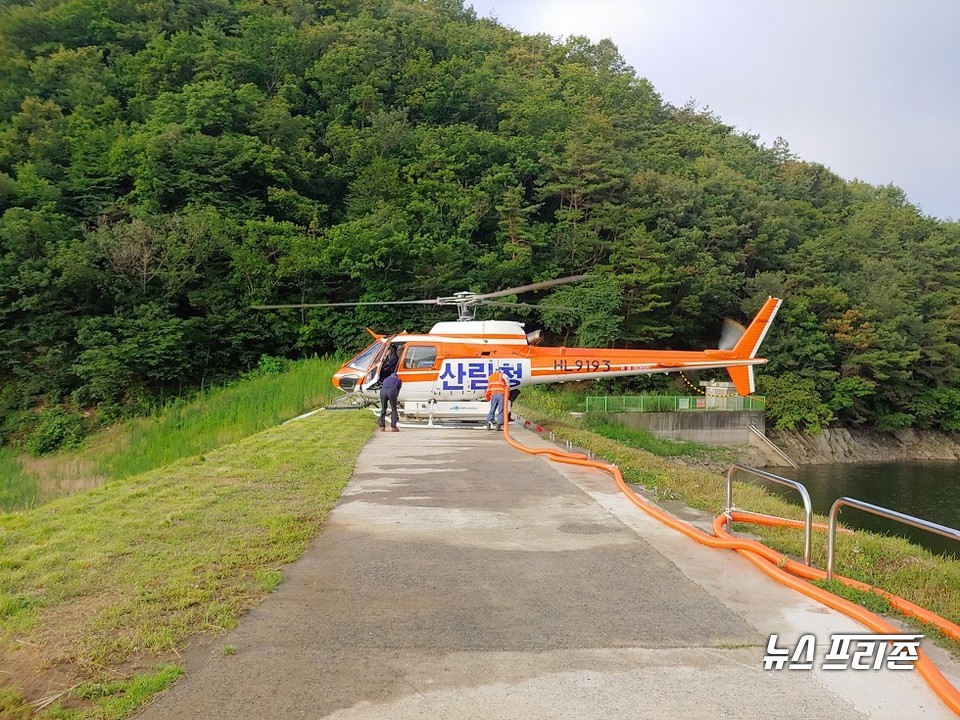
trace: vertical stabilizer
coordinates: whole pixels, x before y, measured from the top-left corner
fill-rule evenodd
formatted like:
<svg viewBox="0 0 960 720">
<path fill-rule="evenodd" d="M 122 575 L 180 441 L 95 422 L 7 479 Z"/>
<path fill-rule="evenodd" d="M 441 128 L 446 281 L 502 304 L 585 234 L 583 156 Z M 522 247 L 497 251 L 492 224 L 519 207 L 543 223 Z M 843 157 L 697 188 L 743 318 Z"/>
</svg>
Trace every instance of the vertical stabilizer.
<svg viewBox="0 0 960 720">
<path fill-rule="evenodd" d="M 727 370 L 736 388 L 739 395 L 747 395 L 752 394 L 755 390 L 753 366 L 735 366 L 733 367 L 728 367 Z"/>
<path fill-rule="evenodd" d="M 780 307 L 782 300 L 770 297 L 764 304 L 761 309 L 733 348 L 736 359 L 742 360 L 755 358 L 759 348 Z M 749 395 L 755 391 L 753 365 L 727 367 L 727 369 L 732 381 L 740 395 Z"/>
<path fill-rule="evenodd" d="M 735 346 L 733 351 L 738 359 L 754 358 L 781 305 L 782 300 L 769 297 Z"/>
</svg>

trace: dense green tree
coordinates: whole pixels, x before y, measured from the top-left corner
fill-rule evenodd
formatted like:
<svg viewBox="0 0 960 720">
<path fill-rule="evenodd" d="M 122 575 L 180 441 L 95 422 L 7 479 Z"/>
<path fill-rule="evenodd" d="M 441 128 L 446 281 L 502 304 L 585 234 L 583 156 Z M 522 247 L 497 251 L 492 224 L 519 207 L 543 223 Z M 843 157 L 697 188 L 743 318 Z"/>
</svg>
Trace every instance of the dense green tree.
<svg viewBox="0 0 960 720">
<path fill-rule="evenodd" d="M 0 434 L 25 436 L 32 411 L 56 403 L 97 404 L 115 414 L 250 368 L 263 353 L 279 356 L 354 349 L 365 341 L 362 327 L 419 330 L 439 319 L 434 308 L 393 306 L 254 313 L 250 304 L 425 298 L 467 289 L 488 291 L 589 270 L 594 281 L 557 290 L 541 315 L 521 310 L 524 321 L 543 324 L 556 340 L 583 344 L 685 348 L 714 346 L 724 314 L 744 320 L 769 293 L 786 299 L 764 349 L 772 362 L 760 372 L 780 426 L 819 428 L 830 422 L 960 429 L 960 225 L 925 218 L 896 187 L 844 181 L 822 165 L 798 158 L 781 138 L 769 149 L 694 104 L 672 108 L 610 42 L 526 36 L 475 15 L 458 0 L 286 0 L 268 3 L 233 0 L 48 0 L 5 3 L 0 18 Z"/>
</svg>

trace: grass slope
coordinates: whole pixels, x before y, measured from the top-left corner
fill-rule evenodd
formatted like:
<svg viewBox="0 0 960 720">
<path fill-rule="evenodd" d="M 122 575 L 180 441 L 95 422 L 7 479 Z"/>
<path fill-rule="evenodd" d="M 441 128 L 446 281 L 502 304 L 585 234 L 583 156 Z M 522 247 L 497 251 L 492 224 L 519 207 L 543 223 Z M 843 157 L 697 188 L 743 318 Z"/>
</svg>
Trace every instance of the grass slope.
<svg viewBox="0 0 960 720">
<path fill-rule="evenodd" d="M 128 675 L 117 683 L 116 674 L 131 665 L 149 666 L 151 659 L 162 660 L 194 633 L 220 633 L 233 627 L 240 615 L 280 582 L 283 565 L 300 556 L 308 540 L 316 534 L 352 472 L 356 457 L 375 425 L 373 416 L 362 412 L 319 413 L 312 417 L 261 432 L 232 445 L 87 492 L 57 499 L 40 507 L 0 516 L 0 669 L 7 673 L 30 666 L 45 674 L 58 673 L 81 685 L 71 696 L 87 698 L 79 712 L 55 711 L 55 717 L 121 717 L 132 708 L 122 701 L 136 686 L 160 687 L 177 675 L 163 666 L 147 675 Z"/>
<path fill-rule="evenodd" d="M 0 511 L 35 506 L 42 500 L 100 484 L 105 480 L 123 479 L 201 453 L 248 436 L 328 402 L 336 392 L 329 380 L 341 362 L 334 358 L 314 358 L 287 364 L 281 372 L 254 372 L 227 386 L 209 389 L 189 399 L 179 399 L 167 404 L 154 415 L 126 420 L 88 439 L 82 447 L 36 458 L 21 455 L 18 459 L 11 449 L 0 448 Z"/>
</svg>

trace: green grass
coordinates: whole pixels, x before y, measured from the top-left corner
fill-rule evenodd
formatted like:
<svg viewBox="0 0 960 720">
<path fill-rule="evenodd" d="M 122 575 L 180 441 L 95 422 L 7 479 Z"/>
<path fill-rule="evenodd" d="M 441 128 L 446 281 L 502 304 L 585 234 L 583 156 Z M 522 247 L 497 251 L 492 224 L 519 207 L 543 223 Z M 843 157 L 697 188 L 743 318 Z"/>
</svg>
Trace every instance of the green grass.
<svg viewBox="0 0 960 720">
<path fill-rule="evenodd" d="M 115 673 L 136 661 L 141 667 L 152 658 L 162 663 L 194 633 L 221 633 L 234 627 L 239 616 L 282 581 L 281 567 L 300 556 L 351 475 L 355 459 L 376 424 L 373 415 L 361 412 L 319 413 L 306 419 L 251 435 L 242 441 L 83 493 L 59 498 L 40 506 L 0 516 L 0 667 L 27 663 L 68 673 L 89 687 L 103 687 L 102 698 L 84 697 L 86 715 L 65 715 L 61 717 L 121 717 L 153 690 L 136 691 L 142 682 L 130 676 L 114 687 Z"/>
<path fill-rule="evenodd" d="M 72 695 L 81 700 L 89 701 L 89 706 L 81 709 L 64 709 L 61 704 L 54 705 L 47 715 L 53 720 L 119 720 L 127 716 L 146 702 L 155 694 L 165 689 L 183 674 L 183 669 L 173 665 L 163 665 L 149 673 L 137 674 L 130 678 L 82 684 L 73 691 Z"/>
<path fill-rule="evenodd" d="M 0 447 L 0 511 L 10 508 L 34 506 L 39 500 L 39 487 L 36 477 L 25 471 L 13 450 L 6 448 Z"/>
<path fill-rule="evenodd" d="M 0 510 L 28 507 L 44 499 L 64 493 L 68 488 L 91 487 L 106 480 L 122 479 L 168 464 L 182 458 L 198 455 L 227 443 L 234 442 L 328 402 L 336 392 L 329 379 L 341 363 L 335 358 L 315 358 L 290 364 L 285 372 L 266 374 L 254 373 L 226 387 L 210 389 L 189 400 L 177 400 L 168 404 L 154 415 L 125 421 L 87 440 L 81 448 L 35 459 L 24 458 L 27 465 L 36 469 L 36 476 L 25 472 L 10 450 L 0 451 Z M 45 492 L 37 492 L 41 483 Z"/>
<path fill-rule="evenodd" d="M 33 709 L 26 701 L 22 694 L 17 690 L 11 687 L 0 688 L 0 717 L 4 720 L 28 720 L 34 715 Z"/>
<path fill-rule="evenodd" d="M 585 409 L 585 403 L 588 392 L 584 390 L 572 390 L 566 389 L 560 390 L 546 386 L 532 386 L 523 388 L 521 396 L 521 401 L 524 407 L 535 407 L 544 413 L 558 418 L 567 416 L 572 412 L 584 413 Z"/>
<path fill-rule="evenodd" d="M 195 399 L 170 403 L 157 416 L 130 421 L 121 428 L 122 439 L 108 448 L 94 446 L 97 470 L 107 478 L 118 479 L 159 467 L 181 458 L 196 455 L 276 425 L 329 401 L 336 392 L 330 381 L 333 373 L 341 365 L 339 360 L 327 358 L 294 362 L 286 372 L 271 374 L 255 374 L 226 387 L 207 392 Z"/>
<path fill-rule="evenodd" d="M 678 441 L 659 437 L 645 430 L 626 425 L 603 415 L 590 414 L 584 416 L 581 420 L 581 425 L 588 430 L 630 447 L 645 450 L 660 457 L 677 457 L 681 456 L 702 457 L 717 453 L 717 451 L 702 444 L 685 441 Z"/>
<path fill-rule="evenodd" d="M 266 592 L 271 592 L 277 588 L 283 579 L 283 575 L 282 571 L 275 569 L 262 569 L 255 574 L 254 581 L 257 588 Z"/>
<path fill-rule="evenodd" d="M 960 623 L 960 561 L 936 555 L 901 538 L 882 536 L 867 532 L 837 534 L 835 565 L 838 574 L 856 579 L 912 601 L 956 623 Z M 540 402 L 537 394 L 524 391 L 518 403 L 518 411 L 531 420 L 545 425 L 560 438 L 592 451 L 605 460 L 617 464 L 627 482 L 640 484 L 661 499 L 677 499 L 692 507 L 718 515 L 725 509 L 726 478 L 721 474 L 677 465 L 644 449 L 629 446 L 618 441 L 587 428 L 563 410 L 564 402 Z M 735 482 L 734 496 L 738 507 L 756 512 L 801 520 L 802 509 L 768 493 L 756 484 Z M 734 527 L 756 535 L 765 544 L 796 559 L 803 557 L 803 533 L 800 529 L 768 527 L 750 524 L 739 524 Z M 826 532 L 813 531 L 812 563 L 819 568 L 826 567 Z M 875 594 L 866 599 L 854 591 L 844 591 L 843 595 L 862 604 L 877 601 Z M 960 643 L 938 638 L 938 642 L 955 653 L 960 653 Z M 815 521 L 826 522 L 822 516 Z"/>
<path fill-rule="evenodd" d="M 709 458 L 719 461 L 729 460 L 729 453 L 726 449 L 685 441 L 678 441 L 659 437 L 643 429 L 629 426 L 617 421 L 602 413 L 583 414 L 586 393 L 582 391 L 575 392 L 559 391 L 535 386 L 524 390 L 518 404 L 525 412 L 563 423 L 572 427 L 581 427 L 629 447 L 645 450 L 659 457 L 685 457 Z"/>
</svg>

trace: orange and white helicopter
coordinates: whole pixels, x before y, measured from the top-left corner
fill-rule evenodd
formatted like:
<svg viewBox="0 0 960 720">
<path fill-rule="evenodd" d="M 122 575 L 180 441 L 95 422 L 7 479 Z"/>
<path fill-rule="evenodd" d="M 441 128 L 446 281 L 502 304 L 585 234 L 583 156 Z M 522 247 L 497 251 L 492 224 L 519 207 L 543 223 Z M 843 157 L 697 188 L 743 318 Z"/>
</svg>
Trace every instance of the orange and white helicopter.
<svg viewBox="0 0 960 720">
<path fill-rule="evenodd" d="M 355 402 L 379 402 L 380 372 L 391 346 L 399 351 L 398 375 L 403 382 L 399 397 L 405 417 L 457 417 L 476 420 L 486 415 L 487 406 L 483 399 L 489 375 L 497 368 L 506 379 L 513 393 L 526 385 L 720 368 L 726 368 L 739 395 L 754 393 L 753 367 L 768 362 L 755 356 L 782 302 L 770 297 L 746 329 L 731 321 L 725 326 L 719 349 L 692 351 L 606 349 L 540 346 L 540 331 L 527 333 L 520 322 L 496 320 L 480 321 L 474 319 L 474 309 L 481 304 L 502 307 L 536 307 L 527 303 L 497 302 L 499 298 L 586 279 L 584 274 L 483 294 L 462 291 L 452 296 L 425 300 L 377 302 L 355 302 L 254 306 L 259 309 L 327 307 L 392 304 L 456 305 L 460 311 L 457 322 L 437 322 L 427 334 L 380 335 L 367 328 L 374 342 L 345 363 L 333 376 L 332 383 Z"/>
</svg>

